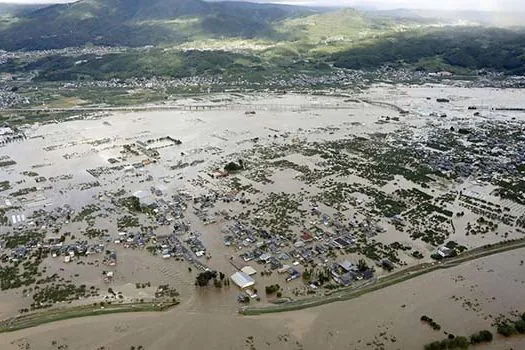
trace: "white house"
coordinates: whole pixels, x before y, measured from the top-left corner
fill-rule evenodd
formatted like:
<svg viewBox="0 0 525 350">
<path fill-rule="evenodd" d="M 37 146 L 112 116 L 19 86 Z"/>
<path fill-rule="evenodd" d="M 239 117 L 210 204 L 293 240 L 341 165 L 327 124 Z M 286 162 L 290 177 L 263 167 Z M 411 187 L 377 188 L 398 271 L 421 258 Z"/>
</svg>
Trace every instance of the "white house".
<svg viewBox="0 0 525 350">
<path fill-rule="evenodd" d="M 243 289 L 248 288 L 254 285 L 255 283 L 254 279 L 250 277 L 250 276 L 243 272 L 235 272 L 230 278 L 239 288 Z"/>
</svg>

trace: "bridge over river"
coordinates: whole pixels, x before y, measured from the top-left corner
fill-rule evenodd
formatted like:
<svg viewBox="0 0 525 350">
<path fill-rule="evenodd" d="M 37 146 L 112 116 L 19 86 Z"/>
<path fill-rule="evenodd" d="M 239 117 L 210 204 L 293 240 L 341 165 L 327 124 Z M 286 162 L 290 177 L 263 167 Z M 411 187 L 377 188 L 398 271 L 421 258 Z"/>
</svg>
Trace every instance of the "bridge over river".
<svg viewBox="0 0 525 350">
<path fill-rule="evenodd" d="M 352 109 L 356 106 L 345 104 L 322 104 L 317 104 L 198 104 L 176 105 L 149 105 L 131 106 L 109 107 L 82 107 L 60 108 L 51 107 L 47 108 L 13 108 L 0 110 L 0 112 L 9 113 L 20 113 L 43 112 L 50 113 L 77 112 L 81 113 L 86 112 L 128 112 L 151 111 L 194 111 L 217 110 L 233 110 L 256 111 L 265 111 L 269 110 L 282 111 L 313 110 L 318 110 L 325 109 L 329 110 L 338 109 Z"/>
<path fill-rule="evenodd" d="M 90 106 L 81 106 L 65 108 L 55 107 L 21 108 L 0 109 L 0 113 L 56 113 L 71 112 L 75 113 L 96 112 L 129 112 L 152 111 L 195 111 L 218 110 L 242 110 L 247 112 L 256 111 L 296 111 L 319 110 L 336 110 L 355 109 L 356 103 L 375 105 L 394 110 L 404 114 L 409 113 L 402 108 L 390 103 L 377 101 L 353 99 L 351 104 L 347 102 L 335 103 L 284 104 L 278 103 L 267 104 L 261 103 L 246 104 L 238 103 L 220 103 L 198 104 L 149 105 L 125 106 L 112 107 Z"/>
</svg>

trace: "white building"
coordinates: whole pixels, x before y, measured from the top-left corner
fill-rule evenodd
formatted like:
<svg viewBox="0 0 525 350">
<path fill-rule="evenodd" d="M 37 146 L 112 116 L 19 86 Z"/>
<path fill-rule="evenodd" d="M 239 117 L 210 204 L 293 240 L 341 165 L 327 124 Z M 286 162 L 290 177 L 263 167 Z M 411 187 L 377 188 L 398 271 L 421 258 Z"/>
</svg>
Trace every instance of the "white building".
<svg viewBox="0 0 525 350">
<path fill-rule="evenodd" d="M 250 277 L 250 276 L 243 272 L 237 272 L 230 276 L 230 278 L 239 288 L 243 289 L 248 288 L 254 285 L 255 283 L 254 279 Z"/>
<path fill-rule="evenodd" d="M 251 276 L 257 273 L 257 272 L 253 267 L 249 266 L 243 266 L 245 267 L 241 268 L 241 272 L 245 273 L 246 275 Z"/>
</svg>

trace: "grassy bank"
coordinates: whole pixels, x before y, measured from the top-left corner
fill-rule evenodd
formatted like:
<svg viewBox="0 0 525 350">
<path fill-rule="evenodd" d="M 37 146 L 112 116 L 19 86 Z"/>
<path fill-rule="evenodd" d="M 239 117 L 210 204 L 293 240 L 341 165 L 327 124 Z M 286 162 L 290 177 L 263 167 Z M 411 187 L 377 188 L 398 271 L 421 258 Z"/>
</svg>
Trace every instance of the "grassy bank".
<svg viewBox="0 0 525 350">
<path fill-rule="evenodd" d="M 304 299 L 282 304 L 262 307 L 244 307 L 238 311 L 242 314 L 249 316 L 270 313 L 284 312 L 305 309 L 339 301 L 349 300 L 374 291 L 379 290 L 398 283 L 441 269 L 451 268 L 457 266 L 462 263 L 488 256 L 525 247 L 525 239 L 520 239 L 482 247 L 471 250 L 457 257 L 446 260 L 439 263 L 424 263 L 396 272 L 369 284 L 359 288 L 348 287 L 334 292 L 326 296 Z"/>
<path fill-rule="evenodd" d="M 155 312 L 164 311 L 178 304 L 180 302 L 172 302 L 168 303 L 137 303 L 110 305 L 103 306 L 97 305 L 91 305 L 68 308 L 63 308 L 28 314 L 19 316 L 4 320 L 0 322 L 0 333 L 9 332 L 41 325 L 47 323 L 74 318 L 104 315 L 116 313 L 139 312 Z"/>
</svg>

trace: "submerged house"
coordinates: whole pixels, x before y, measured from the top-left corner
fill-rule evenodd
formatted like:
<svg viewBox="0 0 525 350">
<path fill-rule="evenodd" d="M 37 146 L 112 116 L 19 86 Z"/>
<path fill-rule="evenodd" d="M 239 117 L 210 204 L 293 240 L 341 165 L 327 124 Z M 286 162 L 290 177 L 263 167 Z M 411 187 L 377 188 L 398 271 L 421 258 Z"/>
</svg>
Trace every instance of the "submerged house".
<svg viewBox="0 0 525 350">
<path fill-rule="evenodd" d="M 230 276 L 230 278 L 239 288 L 244 289 L 248 288 L 254 285 L 255 283 L 254 279 L 245 273 L 243 272 L 237 272 Z"/>
<path fill-rule="evenodd" d="M 251 276 L 257 273 L 257 271 L 252 267 L 248 265 L 241 268 L 241 272 L 245 273 L 246 275 Z"/>
</svg>

